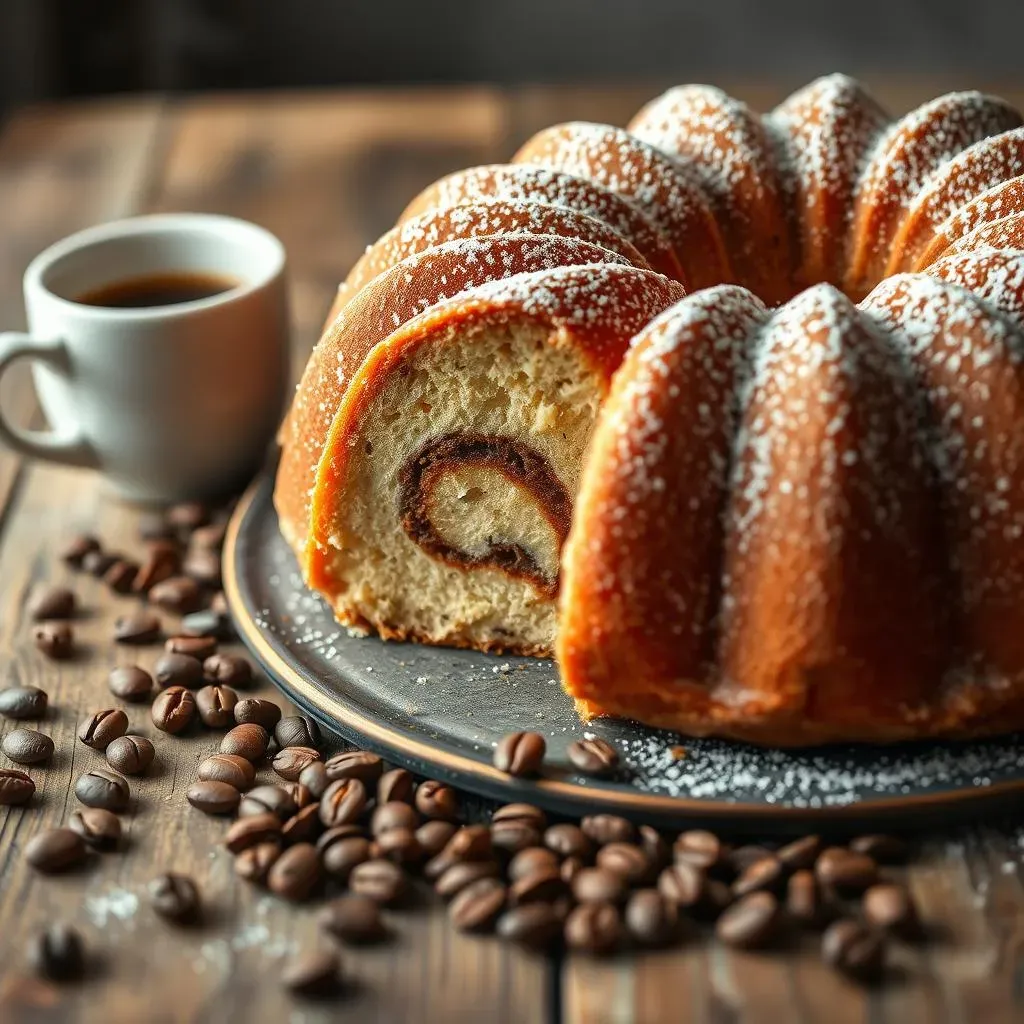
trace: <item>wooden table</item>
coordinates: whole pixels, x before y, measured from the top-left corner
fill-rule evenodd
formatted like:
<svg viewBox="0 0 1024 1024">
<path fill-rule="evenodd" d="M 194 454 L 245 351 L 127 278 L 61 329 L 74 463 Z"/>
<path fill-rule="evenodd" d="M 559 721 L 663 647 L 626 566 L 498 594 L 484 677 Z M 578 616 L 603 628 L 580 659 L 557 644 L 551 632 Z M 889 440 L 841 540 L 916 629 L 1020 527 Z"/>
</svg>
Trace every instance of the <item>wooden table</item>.
<svg viewBox="0 0 1024 1024">
<path fill-rule="evenodd" d="M 1021 835 L 1005 827 L 980 827 L 925 839 L 923 859 L 908 871 L 909 881 L 936 938 L 924 947 L 898 949 L 889 985 L 867 993 L 822 967 L 812 947 L 760 955 L 735 953 L 698 941 L 667 952 L 599 962 L 573 956 L 549 960 L 453 932 L 437 904 L 398 916 L 395 943 L 345 957 L 359 985 L 350 997 L 327 1008 L 298 1007 L 280 990 L 275 969 L 283 953 L 318 942 L 312 907 L 292 907 L 234 880 L 229 857 L 217 846 L 225 826 L 189 808 L 183 796 L 198 761 L 219 742 L 211 732 L 180 740 L 157 735 L 158 762 L 133 788 L 126 848 L 65 877 L 40 878 L 20 856 L 31 835 L 65 820 L 76 805 L 70 783 L 101 757 L 74 740 L 76 722 L 87 712 L 114 703 L 105 686 L 106 673 L 115 662 L 153 663 L 155 649 L 113 651 L 108 641 L 112 617 L 129 599 L 111 597 L 95 580 L 71 575 L 53 554 L 61 539 L 78 530 L 94 531 L 120 549 L 135 550 L 138 512 L 106 497 L 92 475 L 31 464 L 0 451 L 0 653 L 3 681 L 41 684 L 52 696 L 45 728 L 58 744 L 52 765 L 32 772 L 40 791 L 28 809 L 0 809 L 0 1021 L 349 1021 L 666 1022 L 948 1022 L 954 1024 L 1024 1019 L 1024 900 Z M 483 88 L 107 101 L 28 110 L 12 118 L 0 134 L 0 326 L 17 329 L 23 322 L 19 277 L 30 258 L 52 240 L 91 223 L 151 210 L 213 210 L 262 223 L 284 240 L 291 258 L 296 374 L 304 361 L 337 284 L 364 245 L 384 230 L 418 188 L 450 169 L 503 158 L 539 126 L 572 117 L 623 123 L 655 89 L 526 89 L 510 94 Z M 77 629 L 88 656 L 66 664 L 46 663 L 29 642 L 25 599 L 37 584 L 72 581 L 86 609 Z M 24 944 L 35 929 L 58 917 L 79 925 L 99 959 L 93 979 L 61 990 L 34 980 L 24 969 Z M 142 898 L 147 881 L 167 868 L 192 873 L 210 905 L 206 923 L 199 929 L 175 929 L 156 919 Z M 877 85 L 879 95 L 898 111 L 961 82 Z M 33 398 L 23 376 L 5 389 L 6 406 L 32 416 Z M 782 97 L 781 86 L 733 90 L 762 108 Z M 133 726 L 152 735 L 146 708 L 128 707 Z M 1024 103 L 1024 90 L 992 87 Z"/>
</svg>

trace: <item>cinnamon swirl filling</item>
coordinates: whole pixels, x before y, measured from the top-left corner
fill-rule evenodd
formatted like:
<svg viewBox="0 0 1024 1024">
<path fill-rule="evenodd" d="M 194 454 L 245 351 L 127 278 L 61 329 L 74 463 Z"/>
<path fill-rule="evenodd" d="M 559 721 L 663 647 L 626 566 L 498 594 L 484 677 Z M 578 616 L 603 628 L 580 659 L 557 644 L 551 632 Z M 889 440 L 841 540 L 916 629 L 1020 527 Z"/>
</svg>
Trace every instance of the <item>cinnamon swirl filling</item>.
<svg viewBox="0 0 1024 1024">
<path fill-rule="evenodd" d="M 452 566 L 462 568 L 493 567 L 512 577 L 528 581 L 543 595 L 553 598 L 558 592 L 558 572 L 545 571 L 533 552 L 508 537 L 489 533 L 481 551 L 472 552 L 461 549 L 444 537 L 431 518 L 431 499 L 444 476 L 464 469 L 492 470 L 527 492 L 535 499 L 538 510 L 552 531 L 560 549 L 568 534 L 572 509 L 571 499 L 543 456 L 515 439 L 483 434 L 449 434 L 427 441 L 399 470 L 399 517 L 406 534 L 429 555 Z"/>
</svg>

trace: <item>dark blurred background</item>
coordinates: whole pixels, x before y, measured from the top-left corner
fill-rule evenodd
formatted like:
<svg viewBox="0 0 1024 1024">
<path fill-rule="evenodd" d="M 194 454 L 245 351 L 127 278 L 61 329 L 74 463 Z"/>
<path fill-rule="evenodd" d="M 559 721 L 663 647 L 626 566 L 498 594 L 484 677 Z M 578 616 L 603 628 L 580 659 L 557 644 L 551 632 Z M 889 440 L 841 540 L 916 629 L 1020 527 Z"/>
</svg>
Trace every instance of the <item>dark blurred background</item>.
<svg viewBox="0 0 1024 1024">
<path fill-rule="evenodd" d="M 31 99 L 128 91 L 219 89 L 399 82 L 544 82 L 769 77 L 797 84 L 816 74 L 836 70 L 869 76 L 926 74 L 948 79 L 1012 76 L 1023 70 L 1024 0 L 846 0 L 840 3 L 783 0 L 308 0 L 0 0 L 0 108 Z"/>
</svg>

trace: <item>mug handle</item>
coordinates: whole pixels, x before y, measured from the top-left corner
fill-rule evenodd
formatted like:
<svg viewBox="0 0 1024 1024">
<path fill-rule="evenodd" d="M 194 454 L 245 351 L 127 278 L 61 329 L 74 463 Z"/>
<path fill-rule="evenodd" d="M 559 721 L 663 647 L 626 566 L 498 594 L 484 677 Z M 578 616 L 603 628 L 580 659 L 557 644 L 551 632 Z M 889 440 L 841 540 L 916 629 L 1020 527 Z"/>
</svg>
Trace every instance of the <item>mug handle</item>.
<svg viewBox="0 0 1024 1024">
<path fill-rule="evenodd" d="M 98 463 L 95 451 L 90 443 L 77 431 L 71 436 L 59 434 L 53 431 L 26 430 L 9 422 L 0 405 L 0 440 L 15 451 L 33 458 L 74 466 L 96 468 Z M 66 346 L 62 339 L 39 339 L 20 332 L 0 333 L 0 378 L 11 364 L 22 357 L 44 362 L 57 371 L 66 374 L 69 368 Z"/>
</svg>

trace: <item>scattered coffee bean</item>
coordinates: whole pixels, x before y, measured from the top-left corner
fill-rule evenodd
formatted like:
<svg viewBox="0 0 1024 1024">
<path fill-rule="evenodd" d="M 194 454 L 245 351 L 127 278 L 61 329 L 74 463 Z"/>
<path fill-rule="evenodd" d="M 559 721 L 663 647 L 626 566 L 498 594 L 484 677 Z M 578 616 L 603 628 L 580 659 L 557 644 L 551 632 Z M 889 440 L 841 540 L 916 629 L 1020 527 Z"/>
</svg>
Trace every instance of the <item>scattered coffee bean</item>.
<svg viewBox="0 0 1024 1024">
<path fill-rule="evenodd" d="M 343 778 L 331 783 L 324 793 L 319 806 L 319 812 L 322 823 L 328 828 L 357 821 L 365 809 L 367 802 L 367 793 L 364 785 L 358 778 Z"/>
<path fill-rule="evenodd" d="M 573 880 L 572 887 L 573 895 L 579 903 L 605 903 L 616 904 L 624 901 L 628 894 L 628 886 L 622 876 L 602 868 L 584 868 L 578 872 Z"/>
<path fill-rule="evenodd" d="M 608 814 L 598 814 L 583 817 L 580 822 L 580 828 L 584 834 L 599 846 L 614 842 L 633 842 L 636 838 L 636 828 L 630 821 L 619 816 Z"/>
<path fill-rule="evenodd" d="M 179 686 L 172 686 L 157 695 L 151 707 L 151 718 L 157 729 L 172 734 L 177 734 L 186 729 L 195 717 L 197 708 L 194 695 L 188 690 Z"/>
<path fill-rule="evenodd" d="M 383 763 L 379 756 L 367 751 L 356 750 L 342 752 L 331 757 L 324 762 L 328 778 L 332 781 L 344 778 L 357 778 L 368 787 L 380 780 L 383 770 Z M 296 746 L 299 744 L 281 744 L 285 746 Z"/>
<path fill-rule="evenodd" d="M 297 954 L 287 961 L 282 970 L 281 979 L 285 988 L 296 995 L 309 998 L 318 998 L 332 995 L 340 989 L 342 983 L 340 960 L 334 952 L 322 950 Z"/>
<path fill-rule="evenodd" d="M 114 642 L 125 644 L 140 645 L 151 643 L 159 638 L 161 631 L 161 624 L 159 618 L 154 614 L 143 610 L 119 616 L 114 622 Z"/>
<path fill-rule="evenodd" d="M 30 801 L 35 792 L 36 787 L 31 777 L 24 773 L 14 769 L 0 768 L 0 806 L 13 806 L 25 804 Z"/>
<path fill-rule="evenodd" d="M 511 820 L 525 820 L 531 822 L 537 829 L 542 830 L 547 827 L 547 817 L 543 810 L 531 804 L 517 802 L 500 806 L 492 815 L 491 822 Z"/>
<path fill-rule="evenodd" d="M 288 781 L 297 781 L 302 771 L 310 765 L 321 760 L 321 754 L 313 748 L 299 747 L 287 747 L 278 751 L 272 759 L 272 767 L 276 774 Z"/>
<path fill-rule="evenodd" d="M 215 654 L 217 649 L 217 641 L 212 638 L 184 636 L 179 635 L 168 638 L 165 642 L 164 648 L 168 653 L 185 655 L 198 660 L 202 664 L 207 659 Z"/>
<path fill-rule="evenodd" d="M 226 733 L 220 744 L 220 752 L 234 754 L 245 758 L 251 761 L 256 761 L 263 757 L 269 744 L 269 736 L 266 730 L 254 723 L 248 723 L 241 725 L 237 725 Z"/>
<path fill-rule="evenodd" d="M 609 904 L 597 903 L 590 903 L 574 907 L 565 921 L 564 932 L 566 947 L 572 950 L 598 956 L 608 955 L 617 949 L 623 939 L 623 929 L 621 917 L 617 908 Z"/>
<path fill-rule="evenodd" d="M 493 762 L 497 769 L 516 777 L 523 777 L 537 774 L 541 769 L 546 751 L 546 742 L 540 734 L 532 732 L 516 732 L 504 736 L 498 743 L 494 751 Z"/>
<path fill-rule="evenodd" d="M 238 700 L 236 692 L 228 686 L 206 685 L 199 689 L 196 694 L 196 702 L 197 710 L 201 720 L 206 727 L 214 729 L 226 728 L 234 724 L 234 709 Z"/>
<path fill-rule="evenodd" d="M 407 876 L 399 866 L 387 860 L 371 859 L 357 865 L 352 869 L 348 880 L 349 888 L 353 893 L 369 897 L 382 906 L 392 906 L 400 904 L 407 896 L 409 885 Z"/>
<path fill-rule="evenodd" d="M 571 764 L 579 771 L 585 774 L 595 776 L 605 776 L 614 772 L 618 765 L 619 757 L 617 752 L 611 744 L 599 737 L 575 741 L 568 746 L 567 753 Z"/>
<path fill-rule="evenodd" d="M 829 847 L 821 853 L 815 865 L 816 878 L 823 885 L 830 886 L 843 893 L 860 893 L 876 882 L 878 876 L 877 865 L 869 856 L 840 847 Z"/>
<path fill-rule="evenodd" d="M 198 780 L 190 785 L 186 793 L 186 798 L 191 805 L 206 814 L 215 815 L 227 814 L 235 811 L 240 801 L 240 793 L 236 788 L 224 782 L 205 780 Z"/>
<path fill-rule="evenodd" d="M 236 819 L 228 829 L 223 842 L 225 847 L 232 853 L 237 854 L 255 845 L 281 841 L 281 821 L 276 815 L 269 813 L 249 817 Z"/>
<path fill-rule="evenodd" d="M 478 860 L 489 859 L 493 852 L 492 838 L 489 828 L 484 825 L 469 825 L 458 829 L 442 852 L 447 854 L 453 862 L 469 860 Z"/>
<path fill-rule="evenodd" d="M 220 587 L 222 578 L 222 561 L 219 552 L 196 548 L 188 551 L 183 562 L 182 568 L 189 578 L 206 587 Z"/>
<path fill-rule="evenodd" d="M 863 917 L 868 925 L 908 940 L 920 936 L 921 929 L 916 907 L 908 890 L 904 886 L 893 884 L 877 884 L 868 889 L 864 894 L 862 902 Z"/>
<path fill-rule="evenodd" d="M 68 819 L 68 827 L 80 835 L 91 848 L 102 851 L 114 850 L 121 840 L 122 830 L 120 819 L 110 811 L 100 808 L 87 808 L 72 812 Z"/>
<path fill-rule="evenodd" d="M 560 863 L 558 856 L 552 851 L 544 847 L 536 846 L 521 850 L 512 858 L 508 865 L 507 874 L 510 882 L 514 882 L 538 872 L 559 869 Z"/>
<path fill-rule="evenodd" d="M 538 901 L 552 902 L 567 894 L 568 883 L 562 878 L 558 865 L 539 868 L 514 882 L 510 889 L 510 905 L 516 905 Z"/>
<path fill-rule="evenodd" d="M 869 856 L 878 863 L 885 864 L 896 864 L 903 863 L 907 858 L 909 851 L 908 843 L 894 836 L 882 834 L 870 834 L 853 839 L 849 844 L 849 848 L 852 852 Z"/>
<path fill-rule="evenodd" d="M 820 927 L 825 921 L 827 916 L 826 906 L 813 872 L 809 869 L 800 869 L 791 876 L 787 884 L 786 897 L 786 910 L 789 917 L 803 927 L 812 928 Z"/>
<path fill-rule="evenodd" d="M 779 931 L 782 918 L 781 911 L 777 898 L 769 891 L 757 891 L 745 896 L 723 911 L 716 922 L 715 933 L 717 938 L 725 944 L 736 948 L 747 949 L 761 948 L 770 943 Z"/>
<path fill-rule="evenodd" d="M 225 616 L 211 609 L 205 609 L 183 616 L 181 620 L 182 633 L 189 637 L 207 639 L 215 641 L 227 637 L 230 633 L 230 628 Z"/>
<path fill-rule="evenodd" d="M 397 802 L 383 804 L 377 807 L 372 815 L 370 830 L 374 836 L 379 836 L 388 831 L 396 829 L 415 830 L 420 823 L 419 815 L 411 805 Z"/>
<path fill-rule="evenodd" d="M 92 536 L 83 534 L 71 538 L 60 553 L 60 558 L 66 563 L 79 569 L 86 555 L 100 550 L 101 546 L 98 540 Z"/>
<path fill-rule="evenodd" d="M 469 886 L 483 878 L 499 878 L 500 868 L 496 861 L 489 861 L 470 861 L 454 864 L 445 871 L 436 881 L 434 887 L 436 894 L 445 899 L 450 899 Z"/>
<path fill-rule="evenodd" d="M 689 830 L 679 835 L 672 849 L 672 856 L 678 862 L 685 862 L 702 871 L 710 871 L 720 863 L 727 851 L 720 839 L 712 832 L 704 830 Z"/>
<path fill-rule="evenodd" d="M 49 926 L 31 938 L 28 947 L 28 961 L 33 970 L 40 976 L 56 982 L 72 981 L 81 977 L 85 968 L 85 948 L 79 932 L 67 924 L 57 923 Z"/>
<path fill-rule="evenodd" d="M 414 830 L 403 828 L 395 828 L 380 834 L 371 845 L 371 858 L 389 860 L 402 866 L 411 866 L 420 862 L 423 858 L 423 852 L 416 839 Z"/>
<path fill-rule="evenodd" d="M 87 806 L 118 812 L 124 811 L 127 807 L 130 799 L 130 790 L 128 782 L 117 772 L 101 768 L 96 768 L 80 775 L 75 784 L 75 794 L 79 801 Z"/>
<path fill-rule="evenodd" d="M 821 948 L 823 961 L 856 980 L 869 983 L 878 980 L 883 970 L 885 955 L 885 945 L 881 934 L 854 920 L 842 919 L 831 924 L 823 935 Z"/>
<path fill-rule="evenodd" d="M 671 856 L 669 845 L 661 834 L 654 827 L 647 825 L 642 825 L 638 827 L 638 840 L 647 857 L 653 873 L 657 873 L 669 863 Z"/>
<path fill-rule="evenodd" d="M 453 788 L 435 780 L 426 780 L 417 788 L 415 796 L 415 805 L 420 814 L 427 818 L 453 821 L 458 817 L 459 809 L 458 796 Z"/>
<path fill-rule="evenodd" d="M 658 877 L 658 889 L 662 896 L 671 902 L 678 908 L 686 910 L 694 908 L 702 901 L 706 888 L 703 872 L 683 860 L 664 869 Z"/>
<path fill-rule="evenodd" d="M 239 724 L 246 724 L 251 723 L 259 725 L 271 733 L 281 718 L 281 709 L 276 703 L 258 698 L 244 698 L 235 705 L 234 712 L 235 721 Z"/>
<path fill-rule="evenodd" d="M 127 775 L 142 775 L 149 767 L 155 758 L 155 749 L 151 741 L 143 737 L 135 735 L 126 735 L 114 739 L 106 748 L 105 755 L 109 766 L 117 772 Z"/>
<path fill-rule="evenodd" d="M 756 861 L 765 857 L 774 856 L 774 852 L 764 847 L 757 845 L 746 845 L 729 850 L 726 855 L 726 859 L 729 865 L 736 874 L 740 874 Z"/>
<path fill-rule="evenodd" d="M 320 728 L 313 718 L 307 715 L 294 715 L 281 718 L 274 730 L 274 735 L 279 747 L 299 746 L 317 748 L 322 744 L 322 738 Z M 378 769 L 375 779 L 381 774 Z"/>
<path fill-rule="evenodd" d="M 82 836 L 69 828 L 55 828 L 40 833 L 32 837 L 25 845 L 24 852 L 26 859 L 31 866 L 45 873 L 53 873 L 76 867 L 85 860 L 87 853 L 87 846 Z"/>
<path fill-rule="evenodd" d="M 626 929 L 633 940 L 641 946 L 658 947 L 668 944 L 678 933 L 679 917 L 676 905 L 666 899 L 655 889 L 640 889 L 631 894 L 625 908 L 624 917 Z"/>
<path fill-rule="evenodd" d="M 524 849 L 539 845 L 542 841 L 542 833 L 532 823 L 522 820 L 505 820 L 492 823 L 490 827 L 492 846 L 510 856 Z"/>
<path fill-rule="evenodd" d="M 266 813 L 275 813 L 282 821 L 291 817 L 299 808 L 295 796 L 281 785 L 259 785 L 246 794 L 241 801 L 239 807 L 239 816 L 243 817 Z"/>
<path fill-rule="evenodd" d="M 751 864 L 734 882 L 732 888 L 733 895 L 738 898 L 759 890 L 777 891 L 782 885 L 785 879 L 785 870 L 782 864 L 775 856 L 760 859 Z"/>
<path fill-rule="evenodd" d="M 147 544 L 147 556 L 140 567 L 132 584 L 132 590 L 139 595 L 149 593 L 156 585 L 172 577 L 177 573 L 180 563 L 180 557 L 177 545 L 171 541 L 156 540 Z"/>
<path fill-rule="evenodd" d="M 377 785 L 377 804 L 381 805 L 391 802 L 412 803 L 415 786 L 414 779 L 411 773 L 401 767 L 382 773 Z"/>
<path fill-rule="evenodd" d="M 207 758 L 200 764 L 197 775 L 198 780 L 225 783 L 240 791 L 249 789 L 255 781 L 255 769 L 250 761 L 237 755 L 218 753 Z"/>
<path fill-rule="evenodd" d="M 318 814 L 318 804 L 310 804 L 301 808 L 283 823 L 281 832 L 283 840 L 287 844 L 302 842 L 313 842 L 323 829 Z"/>
<path fill-rule="evenodd" d="M 71 657 L 74 649 L 74 641 L 73 632 L 70 625 L 64 621 L 47 621 L 36 624 L 33 629 L 33 639 L 37 648 L 48 657 L 54 660 L 65 660 Z"/>
<path fill-rule="evenodd" d="M 504 909 L 507 896 L 507 889 L 497 878 L 480 878 L 463 889 L 453 898 L 449 907 L 449 919 L 457 930 L 468 932 L 480 932 L 490 930 L 499 915 Z"/>
<path fill-rule="evenodd" d="M 134 561 L 124 558 L 118 558 L 110 566 L 103 575 L 103 582 L 116 593 L 123 594 L 130 593 L 139 570 L 139 565 Z"/>
<path fill-rule="evenodd" d="M 335 938 L 354 945 L 364 945 L 378 942 L 387 937 L 388 932 L 382 918 L 378 904 L 367 896 L 348 894 L 332 901 L 322 908 L 317 919 L 320 928 Z"/>
<path fill-rule="evenodd" d="M 149 601 L 164 610 L 177 615 L 187 614 L 195 611 L 201 606 L 202 592 L 197 582 L 188 576 L 172 576 L 153 585 L 148 592 Z"/>
<path fill-rule="evenodd" d="M 563 857 L 577 857 L 583 860 L 588 860 L 593 853 L 593 844 L 578 825 L 567 823 L 558 823 L 547 828 L 543 835 L 543 842 L 546 847 Z"/>
<path fill-rule="evenodd" d="M 270 869 L 279 856 L 282 847 L 277 843 L 262 843 L 244 850 L 234 858 L 234 870 L 239 877 L 254 884 L 264 884 Z"/>
<path fill-rule="evenodd" d="M 583 869 L 586 865 L 581 858 L 574 856 L 570 856 L 562 860 L 560 870 L 561 876 L 566 883 L 571 886 L 572 883 L 579 871 Z"/>
<path fill-rule="evenodd" d="M 48 694 L 43 690 L 34 686 L 13 686 L 0 690 L 0 715 L 13 720 L 40 719 L 44 717 L 47 711 L 48 703 Z"/>
<path fill-rule="evenodd" d="M 182 654 L 165 653 L 156 662 L 153 673 L 155 680 L 160 687 L 181 686 L 188 688 L 196 688 L 202 686 L 204 682 L 202 664 L 195 658 Z"/>
<path fill-rule="evenodd" d="M 165 514 L 166 522 L 176 531 L 179 536 L 187 535 L 208 522 L 209 518 L 209 511 L 206 505 L 200 502 L 182 502 L 169 508 Z"/>
<path fill-rule="evenodd" d="M 352 871 L 357 865 L 370 860 L 370 841 L 364 837 L 354 835 L 345 838 L 341 838 L 320 849 L 323 869 L 330 875 L 343 883 L 347 882 Z"/>
<path fill-rule="evenodd" d="M 6 734 L 0 744 L 0 748 L 9 759 L 19 764 L 30 765 L 42 763 L 50 760 L 54 752 L 54 744 L 52 738 L 35 730 L 24 728 L 18 728 Z"/>
<path fill-rule="evenodd" d="M 178 873 L 168 872 L 157 877 L 149 884 L 149 898 L 154 909 L 161 917 L 180 924 L 193 923 L 201 914 L 201 899 L 197 885 L 191 877 Z"/>
<path fill-rule="evenodd" d="M 562 919 L 555 907 L 547 903 L 537 902 L 517 906 L 503 914 L 498 920 L 496 927 L 497 934 L 503 939 L 519 944 L 529 949 L 542 950 L 548 948 L 562 932 L 563 924 Z"/>
<path fill-rule="evenodd" d="M 433 820 L 425 823 L 416 830 L 417 839 L 426 856 L 432 857 L 440 853 L 455 833 L 457 826 L 452 822 L 440 820 Z"/>
<path fill-rule="evenodd" d="M 776 855 L 778 860 L 789 871 L 812 868 L 822 848 L 822 839 L 816 835 L 809 835 L 793 841 L 779 849 Z"/>
<path fill-rule="evenodd" d="M 318 760 L 306 766 L 300 773 L 298 781 L 308 789 L 316 800 L 320 800 L 330 783 L 323 762 Z"/>
<path fill-rule="evenodd" d="M 71 618 L 76 610 L 76 598 L 74 592 L 67 588 L 61 587 L 51 587 L 37 593 L 28 606 L 32 620 L 39 622 L 47 620 L 59 620 Z"/>
<path fill-rule="evenodd" d="M 277 895 L 293 901 L 301 901 L 308 897 L 321 877 L 320 859 L 315 847 L 309 843 L 299 843 L 286 849 L 273 864 L 267 877 L 267 884 L 271 891 Z"/>
<path fill-rule="evenodd" d="M 97 550 L 88 553 L 82 560 L 81 568 L 90 575 L 101 579 L 114 563 L 118 560 L 118 555 Z"/>
<path fill-rule="evenodd" d="M 148 699 L 152 691 L 153 681 L 149 673 L 137 666 L 124 666 L 113 669 L 108 678 L 108 685 L 111 692 L 116 696 L 127 701 L 142 701 Z"/>
<path fill-rule="evenodd" d="M 598 867 L 612 872 L 620 876 L 630 885 L 640 885 L 651 877 L 652 870 L 646 854 L 640 846 L 628 843 L 611 843 L 600 848 L 597 854 L 596 863 Z"/>
<path fill-rule="evenodd" d="M 126 733 L 129 725 L 128 717 L 123 710 L 115 708 L 99 710 L 82 721 L 78 730 L 78 737 L 81 742 L 98 751 L 104 751 L 111 742 Z"/>
<path fill-rule="evenodd" d="M 251 664 L 243 657 L 236 655 L 220 653 L 213 655 L 205 660 L 203 666 L 206 680 L 211 683 L 218 683 L 243 688 L 251 682 L 253 673 Z"/>
</svg>

